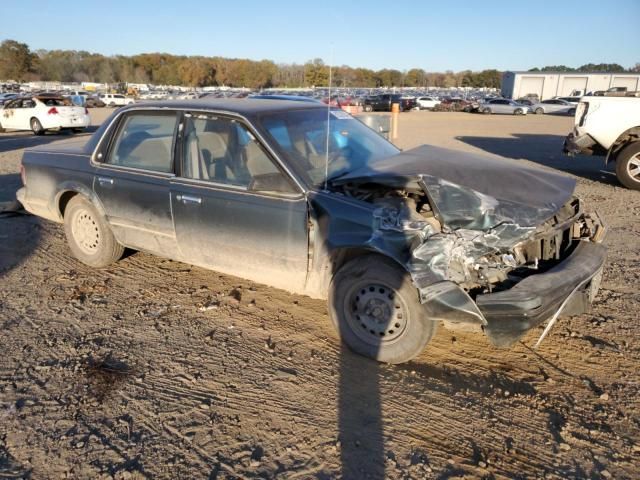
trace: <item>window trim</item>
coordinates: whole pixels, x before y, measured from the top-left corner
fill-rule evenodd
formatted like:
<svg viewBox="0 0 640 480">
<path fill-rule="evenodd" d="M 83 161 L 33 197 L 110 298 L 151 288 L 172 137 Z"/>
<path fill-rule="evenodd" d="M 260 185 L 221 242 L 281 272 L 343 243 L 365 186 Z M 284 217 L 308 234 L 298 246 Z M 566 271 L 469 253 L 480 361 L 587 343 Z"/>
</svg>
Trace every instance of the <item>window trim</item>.
<svg viewBox="0 0 640 480">
<path fill-rule="evenodd" d="M 269 144 L 264 139 L 264 135 L 244 116 L 240 113 L 212 108 L 162 107 L 155 106 L 151 107 L 143 106 L 137 106 L 117 111 L 115 115 L 110 121 L 104 132 L 97 142 L 90 157 L 90 162 L 92 166 L 99 168 L 109 165 L 97 158 L 102 153 L 108 149 L 114 137 L 114 133 L 123 117 L 132 112 L 166 111 L 173 112 L 180 116 L 180 121 L 178 127 L 179 135 L 183 119 L 185 111 L 216 115 L 222 115 L 242 121 L 256 137 L 276 161 L 279 166 L 286 172 L 289 179 L 296 185 L 300 192 L 304 195 L 313 189 L 308 186 L 305 181 L 296 174 Z"/>
<path fill-rule="evenodd" d="M 119 117 L 107 144 L 103 154 L 104 161 L 98 162 L 98 165 L 112 169 L 130 171 L 136 173 L 149 173 L 154 175 L 158 175 L 170 178 L 175 176 L 176 156 L 176 144 L 177 146 L 176 136 L 183 118 L 180 111 L 147 110 L 140 111 L 136 110 L 132 110 L 126 112 Z M 114 164 L 109 161 L 114 147 L 115 147 L 115 142 L 125 125 L 129 117 L 136 116 L 174 116 L 176 121 L 172 135 L 172 141 L 170 150 L 171 156 L 171 164 L 168 172 Z M 100 150 L 101 144 L 99 144 L 95 151 Z"/>
</svg>

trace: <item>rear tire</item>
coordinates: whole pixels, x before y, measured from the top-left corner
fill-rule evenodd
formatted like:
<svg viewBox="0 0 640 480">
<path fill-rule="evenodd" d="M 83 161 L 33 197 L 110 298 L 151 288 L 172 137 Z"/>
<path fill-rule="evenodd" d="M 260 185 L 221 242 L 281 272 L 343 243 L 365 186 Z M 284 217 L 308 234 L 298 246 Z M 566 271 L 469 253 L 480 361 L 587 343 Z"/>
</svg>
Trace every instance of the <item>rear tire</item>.
<svg viewBox="0 0 640 480">
<path fill-rule="evenodd" d="M 483 111 L 484 114 L 490 114 L 488 115 L 492 114 L 492 110 L 489 108 L 484 108 Z"/>
<path fill-rule="evenodd" d="M 618 155 L 616 159 L 616 175 L 621 184 L 630 189 L 635 190 L 640 190 L 640 141 L 637 141 L 625 147 Z"/>
<path fill-rule="evenodd" d="M 575 116 L 576 109 L 571 109 L 566 113 L 571 116 Z"/>
<path fill-rule="evenodd" d="M 418 292 L 407 273 L 391 260 L 380 255 L 364 255 L 351 260 L 339 269 L 331 283 L 328 305 L 331 319 L 345 344 L 358 354 L 383 362 L 396 364 L 408 361 L 420 354 L 433 336 L 437 328 L 437 323 L 428 319 L 425 311 L 419 300 Z"/>
<path fill-rule="evenodd" d="M 543 109 L 542 108 L 538 108 L 535 110 L 535 114 L 540 115 L 545 113 Z"/>
<path fill-rule="evenodd" d="M 100 268 L 108 266 L 121 258 L 124 252 L 124 247 L 118 243 L 105 219 L 88 200 L 80 195 L 76 195 L 68 203 L 64 212 L 64 229 L 67 242 L 73 255 L 83 263 L 91 267 Z"/>
<path fill-rule="evenodd" d="M 45 132 L 40 122 L 37 118 L 33 117 L 30 121 L 31 128 L 34 135 L 43 135 Z"/>
<path fill-rule="evenodd" d="M 514 115 L 521 115 L 523 114 L 523 110 L 519 108 L 514 110 Z"/>
<path fill-rule="evenodd" d="M 366 112 L 372 112 L 373 108 L 371 105 L 365 105 L 363 109 Z"/>
</svg>

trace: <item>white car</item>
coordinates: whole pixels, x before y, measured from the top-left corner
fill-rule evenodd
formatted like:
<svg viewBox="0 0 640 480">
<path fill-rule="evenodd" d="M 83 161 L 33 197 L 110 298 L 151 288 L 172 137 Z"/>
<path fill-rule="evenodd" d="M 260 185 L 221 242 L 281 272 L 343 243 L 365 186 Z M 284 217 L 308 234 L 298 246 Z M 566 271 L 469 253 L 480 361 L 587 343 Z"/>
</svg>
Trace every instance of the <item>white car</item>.
<svg viewBox="0 0 640 480">
<path fill-rule="evenodd" d="M 112 107 L 119 106 L 123 106 L 135 103 L 134 99 L 121 94 L 102 94 L 98 97 L 108 106 Z"/>
<path fill-rule="evenodd" d="M 56 96 L 35 95 L 35 96 L 20 97 L 7 102 L 0 111 L 0 132 L 6 129 L 17 130 L 32 130 L 34 134 L 39 135 L 44 134 L 46 130 L 54 130 L 71 129 L 75 131 L 81 131 L 90 125 L 90 118 L 88 110 L 84 107 L 76 106 L 67 98 Z"/>
<path fill-rule="evenodd" d="M 605 157 L 605 163 L 613 161 L 616 163 L 616 175 L 620 182 L 628 188 L 640 191 L 640 98 L 624 97 L 584 96 L 578 106 L 574 121 L 574 129 L 566 138 L 564 144 L 564 153 L 573 155 L 578 153 Z"/>
<path fill-rule="evenodd" d="M 547 99 L 549 100 L 544 100 L 531 106 L 530 110 L 534 112 L 535 114 L 562 113 L 570 115 L 574 115 L 576 110 L 576 105 L 569 102 L 565 100 L 557 99 Z"/>
<path fill-rule="evenodd" d="M 417 100 L 417 104 L 419 109 L 433 109 L 436 105 L 440 105 L 441 101 L 432 97 L 418 97 Z"/>
</svg>

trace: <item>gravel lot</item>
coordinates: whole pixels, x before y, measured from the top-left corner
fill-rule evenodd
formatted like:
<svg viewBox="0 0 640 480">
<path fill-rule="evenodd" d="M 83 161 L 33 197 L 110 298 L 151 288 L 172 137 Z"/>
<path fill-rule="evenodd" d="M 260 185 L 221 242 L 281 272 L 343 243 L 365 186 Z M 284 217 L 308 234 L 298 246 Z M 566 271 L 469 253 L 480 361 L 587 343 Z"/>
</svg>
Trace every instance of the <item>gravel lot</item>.
<svg viewBox="0 0 640 480">
<path fill-rule="evenodd" d="M 486 152 L 569 172 L 578 178 L 578 194 L 599 210 L 609 225 L 609 255 L 600 292 L 591 313 L 561 320 L 536 352 L 531 347 L 542 329 L 537 329 L 510 350 L 493 349 L 482 335 L 440 331 L 418 360 L 399 366 L 379 365 L 342 349 L 328 319 L 325 303 L 137 252 L 107 270 L 91 270 L 71 258 L 60 226 L 30 216 L 0 217 L 0 335 L 3 357 L 0 363 L 0 478 L 417 478 L 636 478 L 640 469 L 640 351 L 639 286 L 640 193 L 623 189 L 599 158 L 565 158 L 559 150 L 572 121 L 562 116 L 490 116 L 452 113 L 410 112 L 401 115 L 399 145 L 405 149 L 425 143 L 472 151 Z M 0 134 L 0 201 L 12 199 L 20 184 L 19 167 L 23 149 L 71 135 Z M 91 110 L 96 125 L 104 119 L 109 109 Z"/>
</svg>

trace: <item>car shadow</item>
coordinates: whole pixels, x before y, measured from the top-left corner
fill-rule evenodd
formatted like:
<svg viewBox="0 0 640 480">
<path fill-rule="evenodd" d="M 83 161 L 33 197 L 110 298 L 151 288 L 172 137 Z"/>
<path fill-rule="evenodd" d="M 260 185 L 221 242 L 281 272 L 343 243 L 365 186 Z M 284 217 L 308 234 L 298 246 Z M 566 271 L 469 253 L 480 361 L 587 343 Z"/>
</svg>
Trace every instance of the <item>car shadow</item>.
<svg viewBox="0 0 640 480">
<path fill-rule="evenodd" d="M 70 131 L 52 132 L 47 132 L 42 135 L 34 135 L 30 132 L 17 131 L 0 134 L 0 153 L 4 153 L 25 148 L 30 148 L 47 144 L 58 141 L 67 140 L 73 138 L 83 138 L 88 140 L 91 134 L 97 130 L 98 126 L 91 126 L 81 133 L 75 133 Z"/>
<path fill-rule="evenodd" d="M 570 157 L 562 153 L 563 142 L 565 137 L 561 135 L 539 134 L 528 134 L 521 133 L 506 137 L 493 137 L 459 136 L 455 139 L 485 151 L 489 153 L 516 160 L 527 160 L 577 176 L 593 181 L 597 181 L 609 185 L 619 186 L 614 170 L 614 164 L 605 165 L 604 158 L 581 155 Z"/>
<path fill-rule="evenodd" d="M 22 185 L 19 174 L 0 175 L 0 280 L 8 273 L 21 264 L 32 254 L 39 244 L 42 234 L 41 222 L 37 217 L 27 214 L 16 200 L 15 194 L 17 189 Z M 10 289 L 14 286 L 8 285 L 2 288 Z"/>
</svg>

